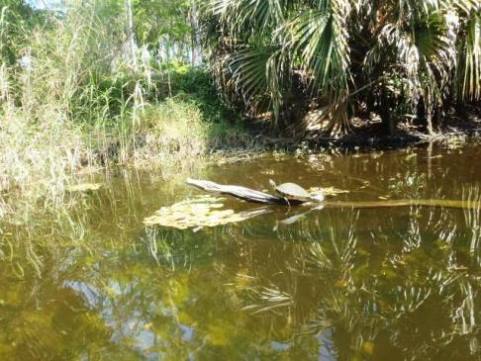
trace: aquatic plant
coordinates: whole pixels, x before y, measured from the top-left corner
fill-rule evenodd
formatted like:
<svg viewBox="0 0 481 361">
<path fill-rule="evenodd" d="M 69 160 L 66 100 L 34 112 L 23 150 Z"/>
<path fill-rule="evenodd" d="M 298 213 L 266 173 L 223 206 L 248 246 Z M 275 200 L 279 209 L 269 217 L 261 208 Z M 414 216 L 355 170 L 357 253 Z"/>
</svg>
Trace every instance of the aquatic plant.
<svg viewBox="0 0 481 361">
<path fill-rule="evenodd" d="M 241 222 L 257 216 L 264 215 L 271 212 L 267 207 L 258 208 L 237 212 L 231 209 L 226 209 L 223 203 L 224 199 L 208 195 L 202 195 L 167 206 L 163 207 L 150 216 L 144 219 L 143 223 L 149 227 L 157 226 L 170 227 L 182 230 L 189 229 L 194 229 L 195 232 L 205 227 L 216 227 L 222 225 Z"/>
</svg>

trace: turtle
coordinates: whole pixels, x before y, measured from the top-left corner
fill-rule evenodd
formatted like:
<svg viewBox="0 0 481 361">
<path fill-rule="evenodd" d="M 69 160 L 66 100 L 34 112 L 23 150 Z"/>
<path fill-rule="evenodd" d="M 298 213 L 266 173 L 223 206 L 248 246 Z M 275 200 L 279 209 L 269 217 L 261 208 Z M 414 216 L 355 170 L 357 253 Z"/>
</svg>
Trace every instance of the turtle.
<svg viewBox="0 0 481 361">
<path fill-rule="evenodd" d="M 296 204 L 308 202 L 312 201 L 319 202 L 324 201 L 324 194 L 313 195 L 308 192 L 302 187 L 297 184 L 293 183 L 284 183 L 277 186 L 273 180 L 268 180 L 275 191 L 284 197 L 288 204 Z"/>
</svg>

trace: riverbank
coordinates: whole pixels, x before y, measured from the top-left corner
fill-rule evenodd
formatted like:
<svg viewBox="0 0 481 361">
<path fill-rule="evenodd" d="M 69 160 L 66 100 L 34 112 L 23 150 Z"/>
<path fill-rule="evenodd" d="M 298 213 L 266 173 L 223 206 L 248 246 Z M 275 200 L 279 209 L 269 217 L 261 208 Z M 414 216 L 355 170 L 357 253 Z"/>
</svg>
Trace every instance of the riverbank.
<svg viewBox="0 0 481 361">
<path fill-rule="evenodd" d="M 465 123 L 452 114 L 452 122 L 443 122 L 445 128 L 435 135 L 430 135 L 411 125 L 400 126 L 395 134 L 387 137 L 380 121 L 354 118 L 351 133 L 341 137 L 328 137 L 322 128 L 299 122 L 300 131 L 273 129 L 271 124 L 242 117 L 242 113 L 226 103 L 219 94 L 212 78 L 206 69 L 174 64 L 167 70 L 150 69 L 151 84 L 145 83 L 144 74 L 128 73 L 114 74 L 106 73 L 101 80 L 93 78 L 83 79 L 83 71 L 68 65 L 64 71 L 59 71 L 57 63 L 47 56 L 38 60 L 37 68 L 20 70 L 6 67 L 0 69 L 2 100 L 0 112 L 3 120 L 0 133 L 0 218 L 21 214 L 28 218 L 31 214 L 47 207 L 64 207 L 67 190 L 77 184 L 91 181 L 99 173 L 109 173 L 111 169 L 133 168 L 154 170 L 166 178 L 182 174 L 188 177 L 191 172 L 211 162 L 224 163 L 247 159 L 271 152 L 291 152 L 301 155 L 329 150 L 342 151 L 402 147 L 434 141 L 459 143 L 480 133 L 480 110 L 470 108 Z M 77 78 L 77 83 L 72 84 L 70 78 Z"/>
<path fill-rule="evenodd" d="M 300 121 L 297 127 L 297 134 L 290 136 L 286 135 L 272 136 L 268 130 L 263 132 L 261 137 L 263 145 L 266 149 L 284 149 L 288 151 L 298 151 L 307 150 L 313 152 L 326 150 L 333 148 L 349 151 L 354 149 L 373 150 L 398 148 L 429 143 L 442 143 L 446 144 L 471 140 L 481 136 L 481 106 L 471 106 L 461 114 L 454 113 L 447 115 L 442 125 L 437 128 L 431 135 L 421 126 L 417 126 L 411 122 L 399 123 L 391 135 L 386 130 L 379 118 L 374 115 L 374 119 L 361 118 L 355 117 L 351 120 L 351 126 L 348 133 L 340 136 L 332 136 L 322 127 L 326 124 L 313 123 L 309 124 L 309 121 Z M 254 133 L 260 134 L 259 128 Z M 304 118 L 309 119 L 309 115 Z"/>
<path fill-rule="evenodd" d="M 29 118 L 23 109 L 11 107 L 3 114 L 7 122 L 0 130 L 1 148 L 2 152 L 0 186 L 2 198 L 27 197 L 33 204 L 35 199 L 58 199 L 61 204 L 65 189 L 92 174 L 114 168 L 131 167 L 142 169 L 159 169 L 165 177 L 177 174 L 182 170 L 188 175 L 189 169 L 211 162 L 225 163 L 272 152 L 282 152 L 302 154 L 326 151 L 333 149 L 337 151 L 390 149 L 435 142 L 458 145 L 481 134 L 479 113 L 473 112 L 465 122 L 460 122 L 458 118 L 446 122 L 446 126 L 436 134 L 429 135 L 417 128 L 403 124 L 394 135 L 386 135 L 379 122 L 354 121 L 351 133 L 336 138 L 323 135 L 314 129 L 297 136 L 274 136 L 271 129 L 258 125 L 248 126 L 249 122 L 235 115 L 221 105 L 201 103 L 191 94 L 184 93 L 144 107 L 134 117 L 126 117 L 114 125 L 77 124 L 59 119 L 61 115 L 55 108 L 46 105 L 36 110 L 35 117 L 46 120 L 40 125 Z M 206 113 L 205 107 L 210 107 L 210 113 Z"/>
</svg>

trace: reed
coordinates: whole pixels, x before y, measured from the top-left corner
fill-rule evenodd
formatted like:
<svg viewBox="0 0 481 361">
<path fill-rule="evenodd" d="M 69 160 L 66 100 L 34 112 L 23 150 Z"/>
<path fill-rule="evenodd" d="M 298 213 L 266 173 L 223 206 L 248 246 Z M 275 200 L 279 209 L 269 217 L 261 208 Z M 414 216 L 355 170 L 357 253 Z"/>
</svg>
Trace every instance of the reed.
<svg viewBox="0 0 481 361">
<path fill-rule="evenodd" d="M 152 53 L 139 50 L 133 54 L 126 47 L 125 15 L 123 7 L 107 1 L 69 2 L 68 11 L 60 16 L 48 15 L 28 26 L 18 20 L 22 14 L 12 14 L 14 7 L 3 6 L 0 21 L 2 48 L 0 59 L 0 215 L 18 213 L 20 206 L 31 210 L 39 209 L 37 204 L 62 206 L 66 189 L 70 183 L 77 183 L 99 169 L 108 170 L 117 165 L 134 165 L 138 167 L 160 167 L 166 170 L 198 162 L 222 144 L 245 145 L 251 142 L 243 129 L 225 120 L 221 102 L 215 97 L 215 87 L 208 77 L 199 78 L 205 71 L 192 69 L 179 63 L 164 64 L 155 59 Z M 8 45 L 8 57 L 3 55 Z M 22 23 L 21 29 L 11 30 Z M 197 88 L 188 93 L 195 83 Z M 25 18 L 30 19 L 32 14 L 28 13 Z"/>
</svg>

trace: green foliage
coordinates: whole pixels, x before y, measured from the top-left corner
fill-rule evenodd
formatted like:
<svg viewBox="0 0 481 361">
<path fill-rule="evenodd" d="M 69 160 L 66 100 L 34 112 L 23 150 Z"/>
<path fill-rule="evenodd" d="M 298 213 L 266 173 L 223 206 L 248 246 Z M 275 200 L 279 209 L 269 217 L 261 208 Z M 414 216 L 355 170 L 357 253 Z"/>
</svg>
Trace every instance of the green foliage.
<svg viewBox="0 0 481 361">
<path fill-rule="evenodd" d="M 21 1 L 0 2 L 2 11 L 0 20 L 0 113 L 2 120 L 0 137 L 0 215 L 23 213 L 17 209 L 25 207 L 25 215 L 38 204 L 56 206 L 61 204 L 69 183 L 74 182 L 76 172 L 114 164 L 140 161 L 142 167 L 170 166 L 186 159 L 191 163 L 222 146 L 250 144 L 245 130 L 235 124 L 236 118 L 216 94 L 215 84 L 206 69 L 196 68 L 179 61 L 167 61 L 155 56 L 157 51 L 148 39 L 138 36 L 141 42 L 132 47 L 127 18 L 126 2 L 114 0 L 67 1 L 66 13 L 39 12 L 30 8 Z M 169 33 L 180 42 L 187 41 L 185 30 L 177 31 L 175 25 L 169 30 L 167 20 L 184 24 L 187 2 L 166 3 L 170 4 L 160 16 L 165 20 L 163 34 Z M 149 16 L 147 2 L 133 2 L 135 11 L 145 10 L 144 18 Z M 15 206 L 7 202 L 4 197 L 15 194 Z M 138 17 L 133 24 L 142 24 L 142 17 Z"/>
<path fill-rule="evenodd" d="M 190 41 L 191 29 L 188 19 L 188 15 L 190 10 L 190 0 L 133 0 L 133 9 L 135 18 L 134 22 L 136 35 L 139 42 L 154 48 L 158 47 L 159 41 L 163 36 L 167 36 L 171 41 Z"/>
<path fill-rule="evenodd" d="M 22 49 L 25 45 L 27 40 L 27 36 L 36 19 L 33 10 L 26 4 L 24 0 L 2 0 L 0 3 L 0 61 L 9 65 L 14 65 L 19 58 Z"/>
<path fill-rule="evenodd" d="M 226 105 L 219 96 L 218 92 L 213 79 L 207 68 L 185 66 L 176 69 L 172 75 L 173 88 L 174 90 L 173 96 L 177 98 L 191 103 L 198 107 L 202 112 L 205 120 L 209 122 L 220 123 L 227 122 L 235 123 L 240 117 L 233 112 L 231 108 Z"/>
<path fill-rule="evenodd" d="M 348 129 L 347 117 L 362 108 L 377 111 L 387 124 L 393 120 L 391 116 L 397 109 L 405 109 L 408 113 L 398 114 L 400 118 L 417 115 L 427 123 L 428 130 L 432 131 L 432 120 L 436 112 L 440 112 L 454 101 L 477 100 L 481 99 L 481 38 L 480 3 L 472 0 L 424 1 L 405 0 L 401 1 L 293 0 L 211 0 L 203 9 L 207 43 L 211 50 L 211 59 L 219 83 L 230 99 L 241 97 L 245 109 L 253 115 L 267 111 L 271 112 L 273 121 L 284 120 L 293 102 L 317 103 L 319 108 L 327 107 L 323 117 L 331 120 L 330 129 Z"/>
<path fill-rule="evenodd" d="M 467 19 L 465 26 L 465 41 L 459 44 L 460 51 L 459 58 L 460 66 L 458 72 L 459 79 L 458 82 L 460 97 L 462 99 L 467 99 L 477 100 L 481 99 L 481 16 L 479 12 L 471 14 L 471 17 Z"/>
</svg>

